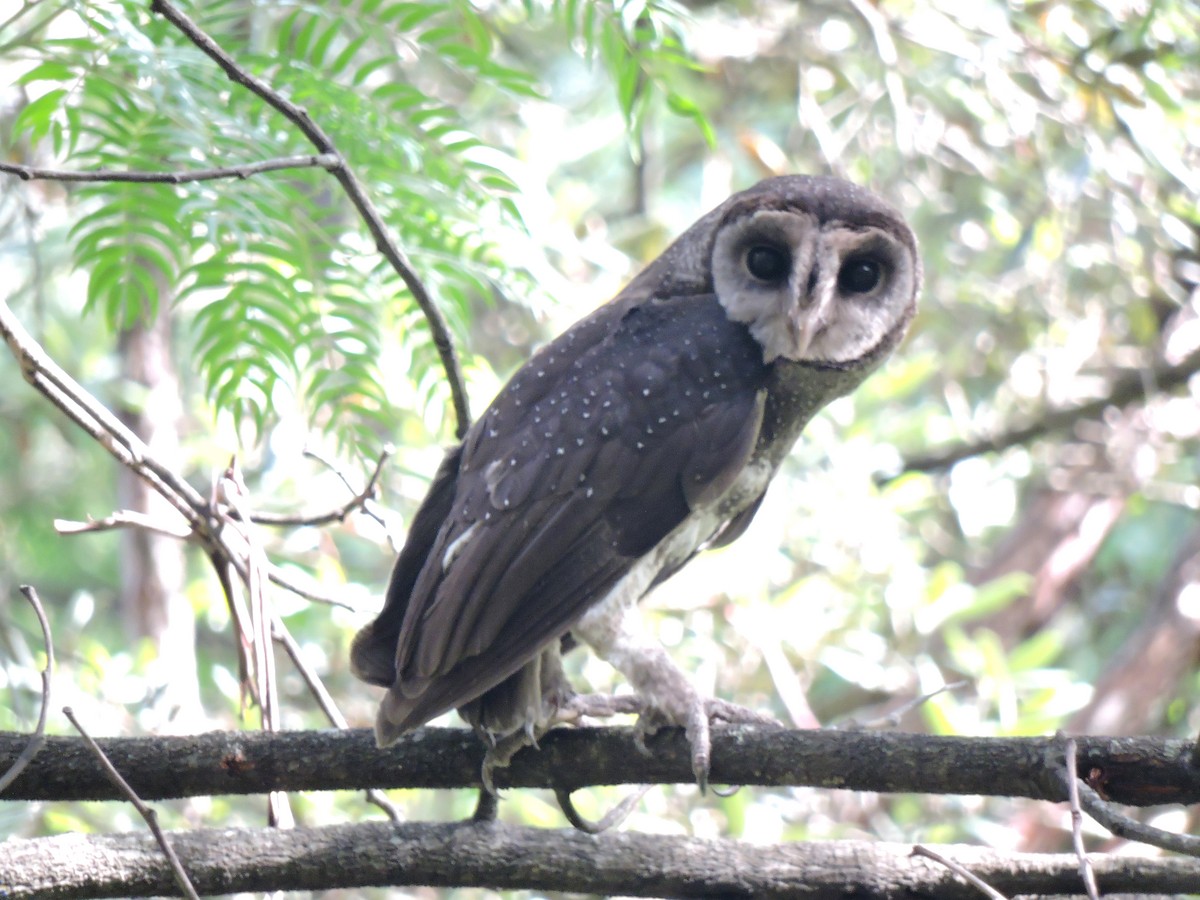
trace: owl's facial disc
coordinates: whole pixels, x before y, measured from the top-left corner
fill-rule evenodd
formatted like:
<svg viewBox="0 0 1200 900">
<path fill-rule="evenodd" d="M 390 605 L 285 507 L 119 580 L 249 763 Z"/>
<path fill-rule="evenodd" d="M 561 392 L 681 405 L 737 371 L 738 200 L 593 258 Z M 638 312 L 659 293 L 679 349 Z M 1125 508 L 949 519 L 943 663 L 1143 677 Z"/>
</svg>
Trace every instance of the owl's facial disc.
<svg viewBox="0 0 1200 900">
<path fill-rule="evenodd" d="M 798 210 L 761 210 L 727 223 L 719 232 L 714 243 L 712 264 L 716 294 L 732 320 L 746 323 L 763 348 L 765 362 L 779 358 L 816 363 L 846 363 L 865 357 L 894 329 L 905 324 L 916 281 L 909 252 L 891 236 L 877 227 L 818 221 L 815 216 Z"/>
</svg>

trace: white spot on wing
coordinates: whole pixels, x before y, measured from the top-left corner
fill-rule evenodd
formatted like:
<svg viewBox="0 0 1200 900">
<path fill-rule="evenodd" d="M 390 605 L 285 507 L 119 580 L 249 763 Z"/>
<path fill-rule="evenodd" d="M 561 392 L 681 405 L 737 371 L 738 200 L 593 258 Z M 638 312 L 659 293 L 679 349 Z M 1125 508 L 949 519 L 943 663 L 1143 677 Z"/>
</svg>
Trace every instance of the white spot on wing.
<svg viewBox="0 0 1200 900">
<path fill-rule="evenodd" d="M 463 550 L 479 526 L 479 522 L 475 522 L 454 540 L 450 543 L 445 552 L 442 559 L 442 570 L 444 574 L 453 562 Z"/>
</svg>

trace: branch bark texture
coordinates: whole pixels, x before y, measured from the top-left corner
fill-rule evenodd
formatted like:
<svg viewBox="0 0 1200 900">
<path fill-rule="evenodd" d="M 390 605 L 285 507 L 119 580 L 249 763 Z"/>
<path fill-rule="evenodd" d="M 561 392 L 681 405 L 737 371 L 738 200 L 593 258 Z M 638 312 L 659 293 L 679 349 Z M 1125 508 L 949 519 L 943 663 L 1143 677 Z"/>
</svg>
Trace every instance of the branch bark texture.
<svg viewBox="0 0 1200 900">
<path fill-rule="evenodd" d="M 478 788 L 484 747 L 472 733 L 464 729 L 424 728 L 411 732 L 390 748 L 378 749 L 369 730 L 260 733 L 221 732 L 185 737 L 99 739 L 98 743 L 143 800 L 304 790 L 356 790 L 366 788 Z M 805 786 L 887 792 L 1017 796 L 1058 802 L 1067 799 L 1057 774 L 1064 764 L 1061 740 L 1054 738 L 978 738 L 858 731 L 716 728 L 713 733 L 712 783 L 767 786 Z M 680 729 L 666 730 L 650 742 L 651 754 L 639 753 L 630 728 L 557 728 L 534 747 L 519 752 L 510 767 L 495 771 L 497 787 L 574 789 L 599 784 L 693 783 L 689 749 Z M 1135 806 L 1200 803 L 1200 770 L 1191 764 L 1192 743 L 1148 738 L 1094 738 L 1078 737 L 1080 776 L 1110 801 Z M 2 796 L 10 800 L 120 800 L 81 739 L 50 736 L 39 755 Z M 27 739 L 20 735 L 0 735 L 0 772 L 20 753 Z"/>
<path fill-rule="evenodd" d="M 809 900 L 894 900 L 917 897 L 975 900 L 978 890 L 933 860 L 912 856 L 912 845 L 847 841 L 758 846 L 738 841 L 613 832 L 596 836 L 570 831 L 473 822 L 444 824 L 370 823 L 294 829 L 216 829 L 171 833 L 171 841 L 199 892 L 208 895 L 250 891 L 315 890 L 390 885 L 469 886 L 660 897 L 803 897 Z M 150 835 L 134 833 L 97 836 L 73 835 L 0 843 L 0 894 L 10 899 L 150 896 L 174 893 L 174 883 L 158 848 Z M 1075 855 L 1003 854 L 977 847 L 949 846 L 938 851 L 1005 894 L 1078 894 L 1080 887 Z M 1097 878 L 1106 892 L 1144 891 L 1148 884 L 1163 892 L 1193 890 L 1200 881 L 1200 862 L 1189 859 L 1151 859 L 1105 856 L 1094 859 Z"/>
</svg>

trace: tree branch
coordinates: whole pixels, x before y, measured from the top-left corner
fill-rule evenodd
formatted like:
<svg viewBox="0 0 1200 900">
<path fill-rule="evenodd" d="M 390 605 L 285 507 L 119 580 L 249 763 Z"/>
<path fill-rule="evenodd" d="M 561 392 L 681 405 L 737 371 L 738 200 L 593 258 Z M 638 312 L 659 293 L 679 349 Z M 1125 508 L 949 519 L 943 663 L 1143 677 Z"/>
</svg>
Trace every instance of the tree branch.
<svg viewBox="0 0 1200 900">
<path fill-rule="evenodd" d="M 911 844 L 847 841 L 754 845 L 740 841 L 615 832 L 594 836 L 574 831 L 467 822 L 458 824 L 370 823 L 291 829 L 212 829 L 172 833 L 170 838 L 199 892 L 206 895 L 253 891 L 310 890 L 391 885 L 469 886 L 660 897 L 804 897 L 813 900 L 934 896 L 946 900 L 977 900 L 977 889 L 943 866 L 913 855 Z M 45 896 L 44 887 L 53 884 L 54 898 L 172 894 L 175 887 L 152 839 L 144 834 L 68 835 L 0 843 L 0 880 L 10 900 Z M 1016 854 L 960 845 L 938 847 L 938 853 L 1007 894 L 1078 894 L 1077 860 L 1071 854 Z M 1191 892 L 1200 881 L 1200 863 L 1190 859 L 1152 859 L 1110 856 L 1096 860 L 1096 869 L 1109 891 Z"/>
<path fill-rule="evenodd" d="M 0 162 L 0 172 L 16 175 L 22 180 L 51 180 L 61 182 L 91 182 L 158 183 L 179 184 L 232 178 L 245 179 L 257 174 L 290 169 L 322 167 L 332 172 L 343 163 L 336 153 L 324 153 L 319 155 L 294 156 L 232 166 L 185 171 L 161 172 L 102 169 L 91 171 L 79 171 L 48 169 Z"/>
<path fill-rule="evenodd" d="M 267 84 L 246 71 L 190 18 L 167 0 L 152 0 L 151 11 L 161 15 L 222 69 L 230 80 L 253 93 L 295 125 L 321 154 L 334 154 L 338 160 L 337 165 L 326 167 L 338 181 L 364 221 L 380 252 L 399 275 L 416 301 L 427 321 L 449 385 L 456 416 L 456 434 L 461 440 L 470 425 L 470 413 L 460 361 L 450 336 L 448 324 L 440 309 L 434 302 L 402 249 L 393 241 L 381 216 L 357 178 L 337 149 L 333 141 L 305 110 L 285 98 Z"/>
<path fill-rule="evenodd" d="M 472 732 L 463 729 L 422 728 L 405 735 L 393 746 L 378 750 L 371 731 L 219 732 L 187 737 L 111 738 L 98 741 L 140 796 L 148 800 L 189 796 L 263 793 L 273 790 L 356 790 L 364 788 L 478 788 L 484 747 Z M 1062 742 L 1054 738 L 981 738 L 856 731 L 713 728 L 712 783 L 769 786 L 803 785 L 850 790 L 1015 796 L 1061 802 L 1068 798 L 1061 776 Z M 666 729 L 650 741 L 651 754 L 638 752 L 633 728 L 556 728 L 495 773 L 498 787 L 574 789 L 597 784 L 694 783 L 688 746 L 681 729 Z M 1080 770 L 1114 802 L 1136 806 L 1200 802 L 1200 772 L 1190 764 L 1191 742 L 1147 738 L 1077 737 Z M 49 737 L 41 752 L 4 795 L 9 799 L 66 800 L 120 799 L 111 786 L 84 762 L 90 753 L 77 738 Z M 26 739 L 20 735 L 0 735 L 0 770 L 19 753 Z"/>
<path fill-rule="evenodd" d="M 965 459 L 987 453 L 998 452 L 1027 443 L 1044 435 L 1071 427 L 1078 421 L 1099 417 L 1109 406 L 1121 406 L 1146 397 L 1156 391 L 1165 392 L 1184 384 L 1200 370 L 1200 352 L 1196 352 L 1177 364 L 1160 363 L 1148 371 L 1139 369 L 1125 371 L 1114 380 L 1108 393 L 1104 396 L 1074 407 L 1047 411 L 1043 416 L 1024 426 L 1013 428 L 979 440 L 954 445 L 938 451 L 905 459 L 897 472 L 879 477 L 880 483 L 886 483 L 907 472 L 935 472 L 944 470 Z"/>
</svg>

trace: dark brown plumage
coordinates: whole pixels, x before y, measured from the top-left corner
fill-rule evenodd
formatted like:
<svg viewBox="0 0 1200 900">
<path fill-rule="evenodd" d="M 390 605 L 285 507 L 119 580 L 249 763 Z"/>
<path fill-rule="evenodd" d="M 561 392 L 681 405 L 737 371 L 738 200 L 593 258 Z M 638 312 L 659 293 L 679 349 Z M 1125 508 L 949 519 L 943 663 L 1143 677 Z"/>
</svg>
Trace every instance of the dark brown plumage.
<svg viewBox="0 0 1200 900">
<path fill-rule="evenodd" d="M 351 659 L 359 678 L 388 688 L 376 725 L 381 744 L 453 707 L 491 738 L 531 734 L 567 712 L 575 698 L 558 665 L 559 643 L 570 634 L 587 642 L 624 672 L 651 708 L 687 728 L 697 747 L 696 768 L 707 767 L 707 718 L 736 718 L 733 707 L 696 697 L 661 651 L 641 638 L 627 621 L 638 599 L 704 547 L 733 540 L 748 525 L 774 472 L 809 418 L 830 400 L 849 391 L 898 343 L 913 313 L 920 274 L 914 238 L 900 216 L 874 195 L 839 180 L 791 176 L 762 182 L 703 217 L 614 299 L 546 346 L 518 371 L 439 469 L 394 568 L 384 610 L 355 639 Z"/>
</svg>

